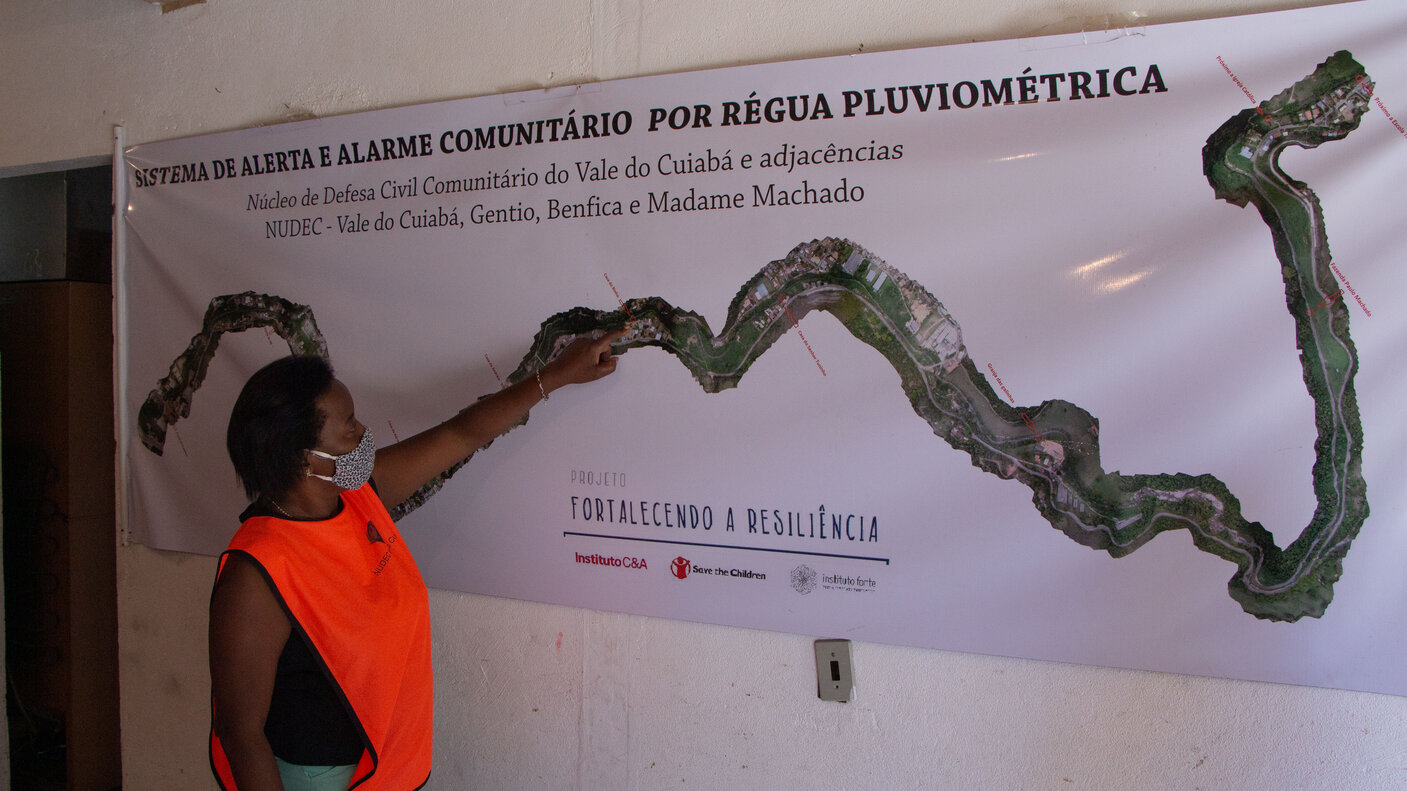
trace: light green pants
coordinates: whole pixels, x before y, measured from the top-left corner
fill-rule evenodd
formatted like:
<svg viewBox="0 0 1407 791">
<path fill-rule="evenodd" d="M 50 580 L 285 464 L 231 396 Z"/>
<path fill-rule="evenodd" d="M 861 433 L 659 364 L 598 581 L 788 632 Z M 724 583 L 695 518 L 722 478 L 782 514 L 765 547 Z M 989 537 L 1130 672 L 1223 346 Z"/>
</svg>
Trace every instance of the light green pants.
<svg viewBox="0 0 1407 791">
<path fill-rule="evenodd" d="M 279 771 L 285 791 L 346 791 L 356 769 L 356 765 L 326 766 L 305 766 L 292 764 L 276 758 Z"/>
</svg>

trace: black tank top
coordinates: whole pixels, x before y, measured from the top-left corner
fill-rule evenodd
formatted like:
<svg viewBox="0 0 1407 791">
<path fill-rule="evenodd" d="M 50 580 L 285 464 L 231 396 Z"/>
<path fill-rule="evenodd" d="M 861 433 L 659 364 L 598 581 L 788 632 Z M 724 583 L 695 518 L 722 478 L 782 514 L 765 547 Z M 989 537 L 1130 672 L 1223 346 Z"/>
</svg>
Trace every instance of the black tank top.
<svg viewBox="0 0 1407 791">
<path fill-rule="evenodd" d="M 363 752 L 363 745 L 348 704 L 332 681 L 324 663 L 318 658 L 300 629 L 294 626 L 278 660 L 274 688 L 264 731 L 274 754 L 288 763 L 313 766 L 345 765 L 358 763 Z M 254 515 L 286 519 L 284 515 L 263 508 L 259 501 L 240 514 L 241 523 Z"/>
<path fill-rule="evenodd" d="M 316 766 L 357 764 L 364 748 L 344 700 L 326 675 L 322 663 L 315 657 L 301 632 L 293 630 L 279 658 L 273 695 L 265 727 L 265 734 L 275 755 L 290 763 Z"/>
</svg>

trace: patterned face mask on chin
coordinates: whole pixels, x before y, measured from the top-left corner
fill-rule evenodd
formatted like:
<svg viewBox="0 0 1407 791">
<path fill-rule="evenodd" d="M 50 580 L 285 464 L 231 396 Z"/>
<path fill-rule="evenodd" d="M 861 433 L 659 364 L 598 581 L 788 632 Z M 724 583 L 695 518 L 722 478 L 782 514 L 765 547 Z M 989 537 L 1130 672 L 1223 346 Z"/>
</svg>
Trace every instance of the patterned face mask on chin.
<svg viewBox="0 0 1407 791">
<path fill-rule="evenodd" d="M 376 451 L 372 431 L 367 427 L 356 449 L 342 455 L 336 456 L 314 449 L 309 453 L 331 460 L 334 464 L 334 472 L 332 476 L 317 475 L 310 470 L 307 475 L 326 481 L 344 490 L 358 489 L 369 481 L 373 470 Z"/>
</svg>

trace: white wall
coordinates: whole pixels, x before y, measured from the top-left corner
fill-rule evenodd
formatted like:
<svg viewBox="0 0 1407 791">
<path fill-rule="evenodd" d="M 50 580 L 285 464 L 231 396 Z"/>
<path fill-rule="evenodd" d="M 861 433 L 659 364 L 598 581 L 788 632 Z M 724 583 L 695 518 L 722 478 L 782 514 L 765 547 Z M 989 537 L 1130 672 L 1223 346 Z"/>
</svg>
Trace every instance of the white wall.
<svg viewBox="0 0 1407 791">
<path fill-rule="evenodd" d="M 1407 698 L 1093 668 L 864 644 L 854 646 L 857 698 L 845 706 L 816 700 L 810 636 L 779 635 L 434 591 L 438 756 L 432 789 L 878 788 L 1160 789 L 1407 788 Z M 498 2 L 331 0 L 218 0 L 164 15 L 142 0 L 8 0 L 0 9 L 0 175 L 110 153 L 110 125 L 126 125 L 129 143 L 431 100 L 705 67 L 1076 30 L 1080 17 L 1124 11 L 1131 0 L 876 0 L 877 10 L 856 2 L 579 0 Z M 214 560 L 129 547 L 118 553 L 125 789 L 213 789 L 204 749 L 209 710 L 204 627 Z M 1159 22 L 1309 5 L 1285 0 L 1142 0 L 1146 19 Z"/>
</svg>

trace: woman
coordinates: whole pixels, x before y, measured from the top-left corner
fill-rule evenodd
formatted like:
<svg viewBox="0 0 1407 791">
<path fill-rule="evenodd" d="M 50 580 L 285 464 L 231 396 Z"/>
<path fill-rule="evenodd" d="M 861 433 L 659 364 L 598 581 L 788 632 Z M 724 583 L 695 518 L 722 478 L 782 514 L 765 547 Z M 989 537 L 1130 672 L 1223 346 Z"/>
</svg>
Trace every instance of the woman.
<svg viewBox="0 0 1407 791">
<path fill-rule="evenodd" d="M 321 358 L 290 356 L 265 366 L 247 382 L 232 411 L 226 442 L 236 471 L 252 503 L 241 516 L 242 526 L 221 558 L 212 597 L 209 634 L 212 689 L 211 762 L 218 781 L 229 791 L 357 789 L 401 791 L 422 787 L 430 773 L 432 701 L 427 591 L 388 512 L 435 476 L 517 424 L 537 401 L 562 386 L 600 379 L 616 369 L 610 346 L 619 333 L 577 341 L 531 378 L 482 399 L 439 426 L 377 451 L 370 431 L 357 419 L 350 393 Z"/>
</svg>

